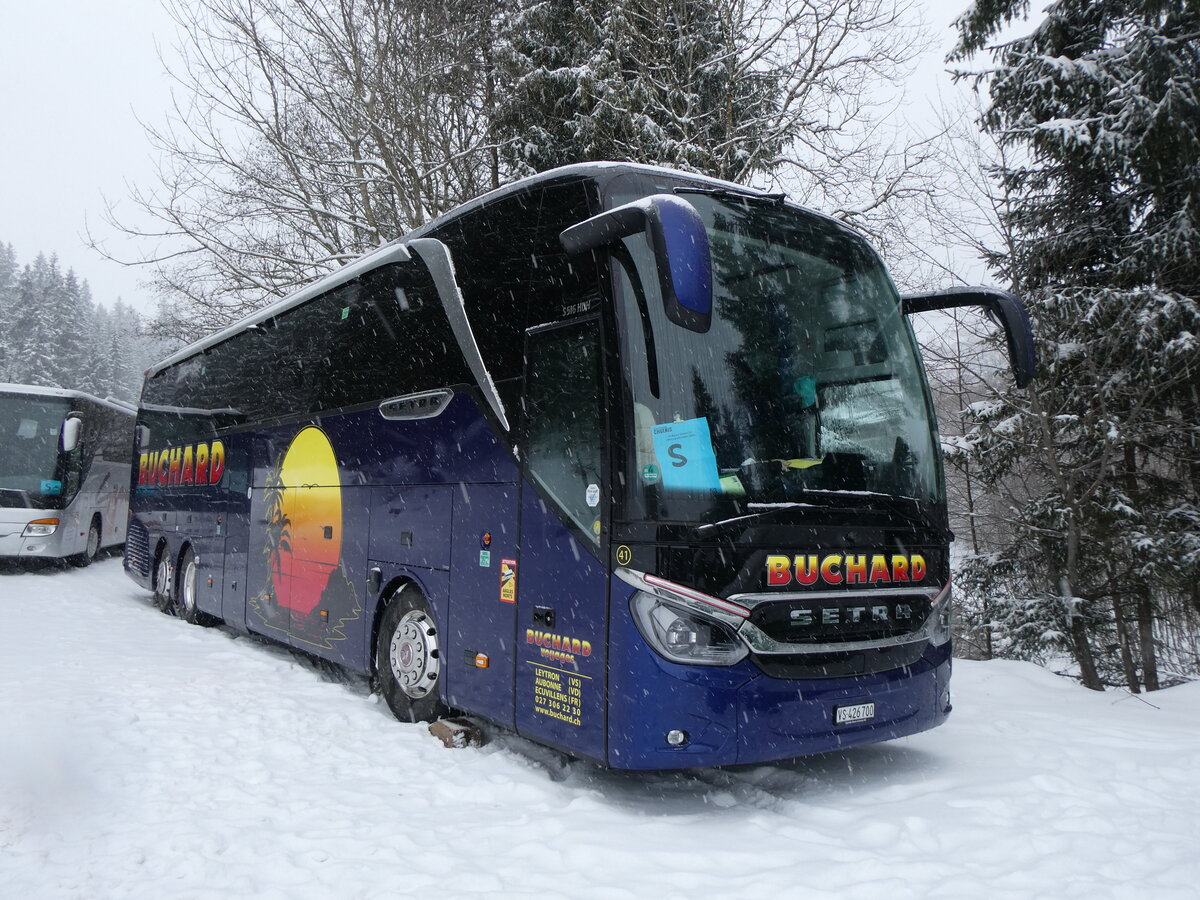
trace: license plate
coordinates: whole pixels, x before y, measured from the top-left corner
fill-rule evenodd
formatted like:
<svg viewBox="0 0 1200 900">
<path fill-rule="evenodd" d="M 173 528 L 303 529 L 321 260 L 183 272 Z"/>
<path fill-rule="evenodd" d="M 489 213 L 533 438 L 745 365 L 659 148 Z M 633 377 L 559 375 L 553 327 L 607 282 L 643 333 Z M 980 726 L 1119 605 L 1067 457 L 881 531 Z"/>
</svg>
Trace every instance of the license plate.
<svg viewBox="0 0 1200 900">
<path fill-rule="evenodd" d="M 836 707 L 834 725 L 856 724 L 872 720 L 875 715 L 875 702 L 867 702 L 858 704 Z"/>
</svg>

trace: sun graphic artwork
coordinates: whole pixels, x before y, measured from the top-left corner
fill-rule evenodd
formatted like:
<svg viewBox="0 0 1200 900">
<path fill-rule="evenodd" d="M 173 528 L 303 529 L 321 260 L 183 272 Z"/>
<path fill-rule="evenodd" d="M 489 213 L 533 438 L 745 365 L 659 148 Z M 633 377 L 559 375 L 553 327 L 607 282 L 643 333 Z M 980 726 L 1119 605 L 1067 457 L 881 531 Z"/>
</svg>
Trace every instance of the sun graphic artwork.
<svg viewBox="0 0 1200 900">
<path fill-rule="evenodd" d="M 316 608 L 340 559 L 342 544 L 342 503 L 339 471 L 335 454 L 328 438 L 319 427 L 310 426 L 301 430 L 292 441 L 278 471 L 279 511 L 284 527 L 281 537 L 272 549 L 270 570 L 278 604 L 304 617 Z"/>
</svg>

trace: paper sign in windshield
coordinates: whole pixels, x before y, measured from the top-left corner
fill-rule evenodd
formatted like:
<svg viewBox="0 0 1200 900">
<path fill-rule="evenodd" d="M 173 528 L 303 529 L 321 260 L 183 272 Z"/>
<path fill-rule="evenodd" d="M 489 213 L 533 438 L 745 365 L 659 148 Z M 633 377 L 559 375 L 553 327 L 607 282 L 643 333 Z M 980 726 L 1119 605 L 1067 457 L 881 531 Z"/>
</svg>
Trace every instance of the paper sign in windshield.
<svg viewBox="0 0 1200 900">
<path fill-rule="evenodd" d="M 683 421 L 658 425 L 653 428 L 653 441 L 663 484 L 666 489 L 720 491 L 720 480 L 708 422 L 702 417 Z"/>
</svg>

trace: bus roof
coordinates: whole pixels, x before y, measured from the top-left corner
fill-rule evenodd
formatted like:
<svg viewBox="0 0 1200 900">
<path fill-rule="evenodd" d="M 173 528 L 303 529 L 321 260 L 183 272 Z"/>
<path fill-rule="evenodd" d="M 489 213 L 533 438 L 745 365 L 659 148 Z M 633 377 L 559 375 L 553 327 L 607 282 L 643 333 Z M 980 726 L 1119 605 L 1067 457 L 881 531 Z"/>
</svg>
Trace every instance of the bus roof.
<svg viewBox="0 0 1200 900">
<path fill-rule="evenodd" d="M 586 162 L 559 167 L 512 182 L 471 199 L 422 225 L 287 296 L 207 336 L 189 344 L 150 367 L 144 375 L 149 378 L 230 338 L 380 266 L 393 262 L 407 262 L 410 256 L 402 245 L 404 241 L 428 235 L 445 224 L 512 193 L 546 182 L 575 178 L 605 181 L 623 174 L 664 175 L 676 179 L 684 178 L 706 187 L 769 196 L 766 192 L 706 176 L 662 167 L 631 163 L 603 162 Z"/>
<path fill-rule="evenodd" d="M 0 383 L 0 394 L 13 394 L 83 400 L 112 408 L 127 414 L 136 414 L 136 406 L 128 402 L 109 397 L 103 399 L 87 393 L 63 388 L 5 383 Z"/>
</svg>

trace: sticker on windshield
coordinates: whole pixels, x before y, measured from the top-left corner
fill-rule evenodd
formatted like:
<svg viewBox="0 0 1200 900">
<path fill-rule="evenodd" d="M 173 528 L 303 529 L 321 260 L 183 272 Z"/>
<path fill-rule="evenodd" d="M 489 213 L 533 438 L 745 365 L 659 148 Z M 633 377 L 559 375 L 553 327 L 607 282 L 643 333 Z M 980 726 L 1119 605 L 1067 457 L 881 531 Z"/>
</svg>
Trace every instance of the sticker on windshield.
<svg viewBox="0 0 1200 900">
<path fill-rule="evenodd" d="M 61 495 L 62 489 L 62 483 L 58 480 L 42 480 L 40 484 L 40 493 L 46 496 L 56 496 Z"/>
<path fill-rule="evenodd" d="M 585 496 L 586 502 L 589 507 L 594 508 L 599 505 L 600 499 L 600 490 L 598 484 L 592 483 L 587 486 Z"/>
<path fill-rule="evenodd" d="M 658 425 L 653 428 L 653 441 L 655 453 L 661 466 L 662 482 L 666 489 L 720 491 L 721 483 L 707 418 L 701 417 L 688 420 Z"/>
<path fill-rule="evenodd" d="M 644 483 L 648 484 L 656 484 L 660 479 L 660 475 L 658 467 L 653 464 L 646 464 L 641 471 L 641 477 Z"/>
</svg>

